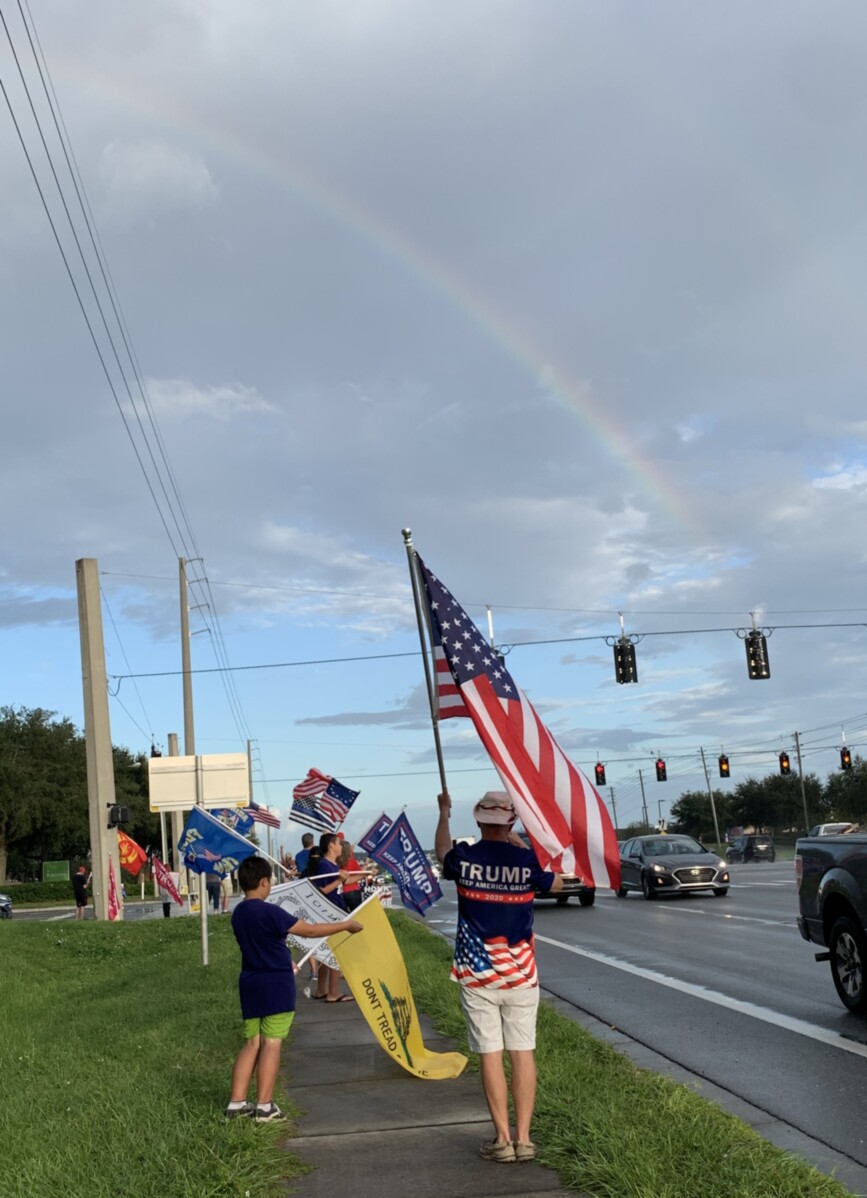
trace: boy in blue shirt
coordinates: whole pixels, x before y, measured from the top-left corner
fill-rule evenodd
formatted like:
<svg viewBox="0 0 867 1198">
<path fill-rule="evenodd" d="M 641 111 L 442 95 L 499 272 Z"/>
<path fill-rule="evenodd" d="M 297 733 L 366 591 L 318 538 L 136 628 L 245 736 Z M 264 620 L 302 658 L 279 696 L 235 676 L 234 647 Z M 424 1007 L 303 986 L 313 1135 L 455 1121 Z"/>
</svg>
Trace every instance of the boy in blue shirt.
<svg viewBox="0 0 867 1198">
<path fill-rule="evenodd" d="M 294 964 L 285 939 L 289 931 L 295 936 L 317 939 L 342 931 L 358 933 L 363 926 L 354 919 L 315 924 L 300 920 L 280 905 L 267 902 L 272 883 L 270 862 L 254 855 L 245 859 L 238 868 L 238 879 L 245 898 L 233 911 L 232 927 L 242 955 L 239 991 L 246 1041 L 233 1066 L 230 1100 L 225 1112 L 227 1118 L 252 1116 L 257 1123 L 281 1120 L 286 1117 L 272 1099 L 280 1064 L 282 1044 L 294 1020 L 295 1002 Z M 246 1099 L 254 1071 L 257 1079 L 257 1100 L 255 1106 Z"/>
</svg>

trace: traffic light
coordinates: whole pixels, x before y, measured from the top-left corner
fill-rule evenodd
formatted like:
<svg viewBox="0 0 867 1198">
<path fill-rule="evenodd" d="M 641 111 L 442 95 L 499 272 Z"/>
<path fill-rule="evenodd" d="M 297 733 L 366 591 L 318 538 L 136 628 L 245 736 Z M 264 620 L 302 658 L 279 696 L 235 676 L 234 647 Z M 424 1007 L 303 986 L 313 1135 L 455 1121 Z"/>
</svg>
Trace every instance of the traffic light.
<svg viewBox="0 0 867 1198">
<path fill-rule="evenodd" d="M 749 679 L 768 679 L 770 675 L 766 636 L 754 629 L 745 636 L 745 643 L 748 666 Z"/>
<path fill-rule="evenodd" d="M 719 774 L 721 778 L 730 778 L 730 766 L 728 757 L 723 754 L 718 758 Z"/>
<path fill-rule="evenodd" d="M 635 646 L 627 637 L 622 637 L 614 643 L 613 647 L 616 681 L 620 684 L 638 683 Z"/>
<path fill-rule="evenodd" d="M 662 758 L 658 758 L 655 763 L 656 777 L 657 781 L 661 782 L 665 782 L 667 779 L 666 763 Z"/>
<path fill-rule="evenodd" d="M 784 776 L 789 775 L 791 771 L 789 755 L 785 752 L 781 752 L 779 756 L 779 760 L 780 774 Z"/>
<path fill-rule="evenodd" d="M 841 770 L 851 770 L 852 764 L 851 754 L 848 748 L 844 746 L 840 751 Z"/>
<path fill-rule="evenodd" d="M 597 762 L 595 766 L 595 780 L 597 787 L 603 787 L 606 783 L 606 776 L 605 767 L 601 762 Z"/>
</svg>

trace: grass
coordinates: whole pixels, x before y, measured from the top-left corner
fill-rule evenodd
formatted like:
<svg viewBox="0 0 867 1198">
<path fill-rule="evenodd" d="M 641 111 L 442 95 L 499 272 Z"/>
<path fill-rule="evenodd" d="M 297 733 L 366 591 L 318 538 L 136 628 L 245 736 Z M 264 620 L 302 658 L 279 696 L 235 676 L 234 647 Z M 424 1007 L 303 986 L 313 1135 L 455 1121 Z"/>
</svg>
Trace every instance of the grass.
<svg viewBox="0 0 867 1198">
<path fill-rule="evenodd" d="M 0 927 L 0 1177 L 2 1198 L 117 1198 L 266 1198 L 286 1191 L 278 1181 L 305 1172 L 305 1167 L 278 1146 L 286 1127 L 253 1125 L 249 1120 L 223 1120 L 232 1062 L 242 1041 L 237 994 L 238 951 L 227 919 L 210 924 L 210 966 L 202 969 L 199 921 L 173 919 L 116 924 L 90 922 L 57 924 L 4 922 Z"/>
<path fill-rule="evenodd" d="M 767 1142 L 743 1123 L 685 1086 L 643 1070 L 543 1003 L 539 1015 L 537 1050 L 539 1084 L 533 1131 L 543 1163 L 557 1170 L 564 1184 L 600 1198 L 691 1198 L 710 1191 L 728 1198 L 849 1198 L 848 1189 Z M 431 1017 L 440 1031 L 454 1038 L 467 1051 L 457 986 L 447 979 L 452 947 L 400 911 L 391 917 L 406 960 L 417 1005 Z"/>
</svg>

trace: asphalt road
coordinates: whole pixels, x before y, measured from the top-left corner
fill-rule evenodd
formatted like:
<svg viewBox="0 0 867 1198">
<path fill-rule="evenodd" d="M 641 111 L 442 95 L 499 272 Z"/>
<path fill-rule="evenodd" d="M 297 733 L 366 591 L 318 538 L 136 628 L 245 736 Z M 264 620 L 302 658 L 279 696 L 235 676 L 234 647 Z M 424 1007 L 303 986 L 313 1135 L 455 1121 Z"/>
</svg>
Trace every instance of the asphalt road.
<svg viewBox="0 0 867 1198">
<path fill-rule="evenodd" d="M 867 1087 L 867 1020 L 849 1014 L 838 1001 L 827 963 L 814 962 L 815 947 L 802 940 L 796 928 L 797 899 L 792 862 L 732 866 L 732 885 L 725 899 L 702 894 L 647 901 L 638 893 L 619 900 L 610 892 L 599 892 L 594 908 L 538 902 L 535 907 L 537 958 L 543 987 L 575 1009 L 620 1030 L 633 1040 L 810 1137 L 862 1168 L 867 1168 L 867 1141 L 862 1104 Z M 453 934 L 456 908 L 454 886 L 444 883 L 445 897 L 426 921 L 446 935 Z"/>
</svg>

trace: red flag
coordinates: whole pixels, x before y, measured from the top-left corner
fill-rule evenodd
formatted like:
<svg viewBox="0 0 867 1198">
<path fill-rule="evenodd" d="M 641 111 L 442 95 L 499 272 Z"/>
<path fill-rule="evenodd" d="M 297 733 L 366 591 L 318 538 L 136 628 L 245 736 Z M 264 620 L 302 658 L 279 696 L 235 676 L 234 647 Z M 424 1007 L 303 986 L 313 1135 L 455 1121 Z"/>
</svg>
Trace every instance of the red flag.
<svg viewBox="0 0 867 1198">
<path fill-rule="evenodd" d="M 159 858 L 155 856 L 153 858 L 153 869 L 156 880 L 159 887 L 169 894 L 176 904 L 183 906 L 184 904 L 171 876 L 170 872 Z"/>
<path fill-rule="evenodd" d="M 111 921 L 117 920 L 120 913 L 120 905 L 115 873 L 113 865 L 113 861 L 109 857 L 109 875 L 108 898 L 108 919 Z"/>
<path fill-rule="evenodd" d="M 620 883 L 619 855 L 615 832 L 603 801 L 590 781 L 567 758 L 524 694 L 519 690 L 503 662 L 450 593 L 417 556 L 435 647 L 439 648 L 455 688 L 513 802 L 543 866 L 556 872 L 577 873 L 587 885 L 618 888 Z"/>
<path fill-rule="evenodd" d="M 119 859 L 121 867 L 125 869 L 134 876 L 138 874 L 142 865 L 147 859 L 147 855 L 144 849 L 140 846 L 125 833 L 118 828 L 117 833 L 118 837 Z"/>
</svg>

